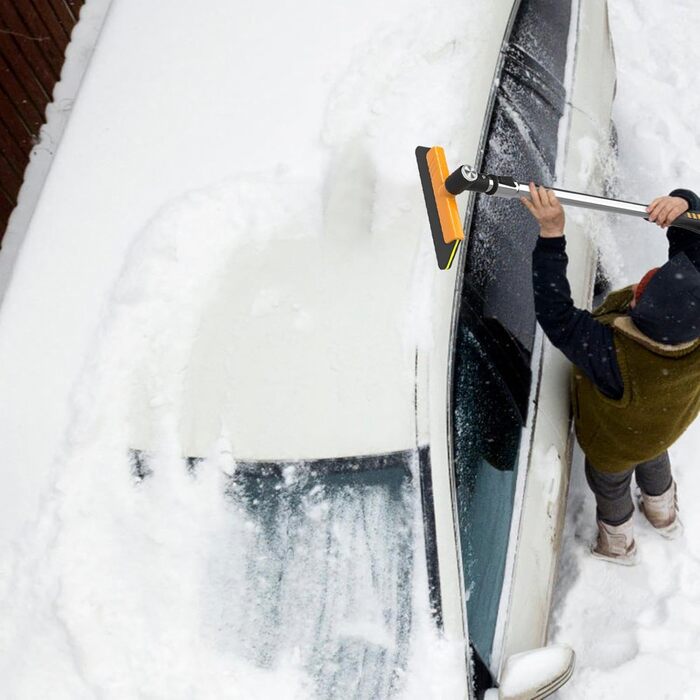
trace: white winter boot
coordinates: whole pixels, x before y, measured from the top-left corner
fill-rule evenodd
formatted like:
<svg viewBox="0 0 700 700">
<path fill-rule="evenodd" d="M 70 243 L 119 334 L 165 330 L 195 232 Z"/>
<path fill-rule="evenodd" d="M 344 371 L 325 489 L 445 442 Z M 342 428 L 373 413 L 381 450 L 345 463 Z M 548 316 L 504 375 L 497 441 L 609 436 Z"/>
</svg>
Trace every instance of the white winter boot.
<svg viewBox="0 0 700 700">
<path fill-rule="evenodd" d="M 598 527 L 598 536 L 596 544 L 591 547 L 591 553 L 594 557 L 622 565 L 631 566 L 637 563 L 637 551 L 634 536 L 632 515 L 628 520 L 617 526 L 610 525 L 600 520 L 597 521 Z"/>
<path fill-rule="evenodd" d="M 641 495 L 639 505 L 640 509 L 656 531 L 664 537 L 670 539 L 678 537 L 683 531 L 682 523 L 678 515 L 677 487 L 674 480 L 670 486 L 664 493 L 657 496 L 651 496 L 640 490 Z"/>
</svg>

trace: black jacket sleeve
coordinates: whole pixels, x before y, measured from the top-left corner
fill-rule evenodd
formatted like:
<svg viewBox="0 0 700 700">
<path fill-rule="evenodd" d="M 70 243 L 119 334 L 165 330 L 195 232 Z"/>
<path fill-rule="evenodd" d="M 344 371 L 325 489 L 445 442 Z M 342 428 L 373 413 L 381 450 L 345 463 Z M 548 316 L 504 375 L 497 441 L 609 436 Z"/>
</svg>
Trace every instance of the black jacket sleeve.
<svg viewBox="0 0 700 700">
<path fill-rule="evenodd" d="M 667 238 L 669 242 L 669 259 L 680 252 L 684 252 L 694 264 L 699 271 L 700 269 L 700 234 L 671 226 L 667 232 Z M 700 211 L 700 199 L 694 192 L 684 189 L 674 189 L 669 196 L 674 196 L 681 197 L 687 201 L 691 211 Z"/>
<path fill-rule="evenodd" d="M 617 360 L 612 329 L 598 321 L 587 311 L 576 308 L 573 303 L 566 273 L 568 260 L 565 250 L 565 237 L 545 238 L 539 237 L 533 253 L 533 285 L 536 317 L 549 340 L 597 386 L 601 392 L 613 399 L 622 398 L 624 387 Z"/>
</svg>

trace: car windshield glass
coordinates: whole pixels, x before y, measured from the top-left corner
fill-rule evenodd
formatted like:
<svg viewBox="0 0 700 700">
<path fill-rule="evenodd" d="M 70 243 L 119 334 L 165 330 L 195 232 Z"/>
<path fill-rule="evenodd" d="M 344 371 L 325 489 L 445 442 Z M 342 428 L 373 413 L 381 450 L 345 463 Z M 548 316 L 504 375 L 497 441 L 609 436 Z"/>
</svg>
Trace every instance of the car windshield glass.
<svg viewBox="0 0 700 700">
<path fill-rule="evenodd" d="M 482 166 L 482 171 L 512 177 L 524 184 L 531 180 L 551 186 L 554 181 L 559 123 L 565 103 L 564 75 L 571 6 L 569 2 L 556 0 L 526 0 L 521 5 L 505 55 L 503 71 L 497 94 Z M 495 319 L 530 353 L 533 348 L 535 329 L 534 299 L 531 288 L 531 256 L 538 230 L 536 222 L 518 200 L 481 196 L 477 200 L 469 237 L 466 274 L 481 300 L 480 310 L 484 317 Z"/>
<path fill-rule="evenodd" d="M 381 455 L 306 461 L 260 462 L 238 462 L 227 491 L 231 506 L 238 512 L 234 520 L 244 524 L 231 543 L 233 563 L 214 573 L 221 587 L 227 591 L 227 602 L 219 623 L 224 637 L 238 655 L 262 669 L 274 669 L 291 662 L 302 667 L 312 682 L 308 697 L 363 698 L 391 697 L 400 692 L 407 665 L 413 615 L 415 545 L 416 533 L 415 514 L 420 502 L 415 490 L 421 454 L 412 450 Z M 191 460 L 190 467 L 196 469 L 198 460 Z"/>
</svg>

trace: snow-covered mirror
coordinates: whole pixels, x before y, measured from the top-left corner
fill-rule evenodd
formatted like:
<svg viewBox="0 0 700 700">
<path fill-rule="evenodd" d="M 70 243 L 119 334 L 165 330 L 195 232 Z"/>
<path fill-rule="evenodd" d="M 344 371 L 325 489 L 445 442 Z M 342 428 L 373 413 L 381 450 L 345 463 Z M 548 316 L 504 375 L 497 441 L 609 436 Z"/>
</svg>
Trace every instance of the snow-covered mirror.
<svg viewBox="0 0 700 700">
<path fill-rule="evenodd" d="M 573 673 L 575 658 L 573 650 L 565 645 L 555 645 L 513 655 L 508 658 L 504 667 L 499 688 L 487 690 L 484 700 L 533 700 L 547 697 L 566 683 Z"/>
</svg>

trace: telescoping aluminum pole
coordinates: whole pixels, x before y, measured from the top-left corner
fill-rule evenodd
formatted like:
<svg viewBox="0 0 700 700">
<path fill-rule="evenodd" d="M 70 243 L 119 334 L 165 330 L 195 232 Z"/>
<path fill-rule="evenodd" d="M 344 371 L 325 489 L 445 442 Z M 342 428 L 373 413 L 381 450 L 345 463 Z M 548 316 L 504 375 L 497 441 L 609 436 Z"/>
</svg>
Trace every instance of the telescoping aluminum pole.
<svg viewBox="0 0 700 700">
<path fill-rule="evenodd" d="M 510 177 L 503 177 L 491 175 L 481 175 L 471 166 L 463 165 L 445 180 L 445 188 L 450 194 L 455 195 L 465 191 L 483 192 L 485 194 L 508 198 L 530 197 L 529 185 L 519 183 Z M 557 197 L 562 204 L 612 213 L 636 216 L 646 218 L 648 214 L 646 205 L 620 200 L 565 190 L 553 187 L 549 188 Z M 700 231 L 700 216 L 697 225 L 691 226 L 692 230 Z"/>
<path fill-rule="evenodd" d="M 456 195 L 467 191 L 508 198 L 530 197 L 529 185 L 519 183 L 510 177 L 481 174 L 469 165 L 463 165 L 449 175 L 443 149 L 439 147 L 428 148 L 418 147 L 416 153 L 438 264 L 441 269 L 447 269 L 451 264 L 459 244 L 463 237 L 455 200 Z M 555 188 L 547 188 L 552 190 L 562 204 L 595 210 L 644 218 L 648 216 L 647 205 Z M 700 233 L 700 211 L 688 211 L 672 222 L 673 226 Z"/>
<path fill-rule="evenodd" d="M 481 175 L 470 166 L 466 165 L 448 177 L 445 183 L 445 189 L 451 194 L 455 195 L 465 191 L 482 191 L 471 185 L 479 183 L 478 187 L 485 187 L 484 194 L 508 198 L 530 197 L 529 185 L 519 183 L 511 178 L 488 175 Z M 554 187 L 549 188 L 556 196 L 562 204 L 612 213 L 636 216 L 644 218 L 648 216 L 646 205 L 620 200 L 565 190 Z M 483 185 L 478 182 L 483 179 Z M 696 229 L 700 232 L 700 226 Z"/>
</svg>

